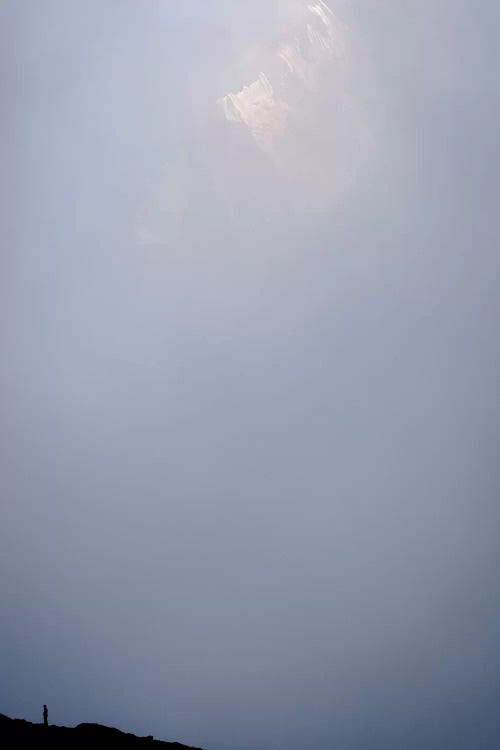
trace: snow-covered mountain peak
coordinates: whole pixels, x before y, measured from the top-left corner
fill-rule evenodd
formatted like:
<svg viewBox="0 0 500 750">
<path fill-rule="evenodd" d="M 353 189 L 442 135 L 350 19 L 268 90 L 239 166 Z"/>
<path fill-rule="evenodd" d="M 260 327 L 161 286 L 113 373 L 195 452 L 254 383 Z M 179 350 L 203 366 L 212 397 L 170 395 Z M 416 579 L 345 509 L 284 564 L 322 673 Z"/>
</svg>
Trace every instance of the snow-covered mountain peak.
<svg viewBox="0 0 500 750">
<path fill-rule="evenodd" d="M 273 154 L 278 141 L 286 132 L 290 117 L 299 105 L 302 92 L 315 90 L 319 87 L 324 69 L 335 60 L 341 66 L 347 57 L 347 30 L 324 1 L 298 4 L 295 9 L 295 18 L 288 32 L 271 52 L 266 69 L 262 70 L 254 81 L 244 86 L 236 93 L 230 93 L 217 101 L 225 117 L 229 122 L 242 124 L 248 128 L 258 146 L 266 153 Z"/>
</svg>

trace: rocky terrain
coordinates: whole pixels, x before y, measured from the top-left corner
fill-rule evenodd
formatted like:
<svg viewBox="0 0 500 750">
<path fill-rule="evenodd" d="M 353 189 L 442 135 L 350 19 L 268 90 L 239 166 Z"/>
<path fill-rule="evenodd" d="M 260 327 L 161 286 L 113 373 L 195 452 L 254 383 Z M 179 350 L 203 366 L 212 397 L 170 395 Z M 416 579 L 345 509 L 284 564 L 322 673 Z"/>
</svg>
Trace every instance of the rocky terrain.
<svg viewBox="0 0 500 750">
<path fill-rule="evenodd" d="M 96 724 L 84 723 L 72 728 L 31 723 L 25 720 L 13 719 L 0 714 L 0 747 L 4 750 L 20 750 L 24 748 L 31 750 L 99 750 L 139 750 L 143 748 L 163 750 L 197 750 L 175 742 L 165 742 L 157 740 L 152 737 L 140 737 L 112 728 Z"/>
</svg>

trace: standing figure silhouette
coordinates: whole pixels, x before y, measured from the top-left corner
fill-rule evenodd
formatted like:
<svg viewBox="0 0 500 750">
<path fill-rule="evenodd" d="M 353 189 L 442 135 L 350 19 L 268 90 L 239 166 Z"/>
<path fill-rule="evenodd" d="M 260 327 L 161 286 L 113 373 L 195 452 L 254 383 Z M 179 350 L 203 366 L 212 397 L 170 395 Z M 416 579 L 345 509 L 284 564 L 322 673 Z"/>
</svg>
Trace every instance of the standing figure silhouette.
<svg viewBox="0 0 500 750">
<path fill-rule="evenodd" d="M 44 726 L 47 727 L 48 725 L 48 710 L 46 705 L 44 704 L 43 710 L 43 714 Z"/>
</svg>

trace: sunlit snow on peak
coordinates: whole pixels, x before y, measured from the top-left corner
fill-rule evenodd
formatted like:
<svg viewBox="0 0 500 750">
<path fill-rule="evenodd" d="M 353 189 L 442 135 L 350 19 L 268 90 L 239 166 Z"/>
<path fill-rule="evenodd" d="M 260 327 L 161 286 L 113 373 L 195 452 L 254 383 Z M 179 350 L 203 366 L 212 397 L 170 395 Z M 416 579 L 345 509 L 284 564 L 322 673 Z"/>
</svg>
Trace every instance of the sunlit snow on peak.
<svg viewBox="0 0 500 750">
<path fill-rule="evenodd" d="M 230 93 L 217 101 L 227 121 L 245 125 L 260 148 L 269 155 L 273 154 L 278 139 L 286 133 L 289 117 L 299 105 L 301 89 L 314 92 L 319 85 L 323 70 L 327 64 L 336 61 L 340 66 L 347 57 L 346 29 L 326 4 L 321 0 L 317 3 L 300 6 L 297 20 L 290 33 L 273 51 L 269 65 L 270 70 L 261 71 L 257 79 L 236 93 Z"/>
</svg>

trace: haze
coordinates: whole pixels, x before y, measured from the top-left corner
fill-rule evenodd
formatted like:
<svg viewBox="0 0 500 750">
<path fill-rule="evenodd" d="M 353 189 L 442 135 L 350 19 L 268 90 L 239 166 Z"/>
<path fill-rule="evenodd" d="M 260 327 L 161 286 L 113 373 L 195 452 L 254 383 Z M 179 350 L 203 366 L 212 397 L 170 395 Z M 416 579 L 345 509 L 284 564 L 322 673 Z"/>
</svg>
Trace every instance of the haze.
<svg viewBox="0 0 500 750">
<path fill-rule="evenodd" d="M 4 0 L 0 4 L 1 170 L 0 425 L 0 712 L 37 721 L 46 702 L 52 723 L 72 725 L 87 720 L 214 750 L 308 750 L 317 747 L 362 750 L 492 750 L 499 745 L 499 353 L 499 4 L 493 0 L 355 0 L 329 3 L 337 29 L 332 38 L 304 3 L 282 0 L 173 3 L 166 0 Z M 256 95 L 225 109 L 220 102 L 257 82 Z M 308 65 L 295 58 L 298 37 Z M 286 43 L 288 65 L 278 56 Z"/>
</svg>

